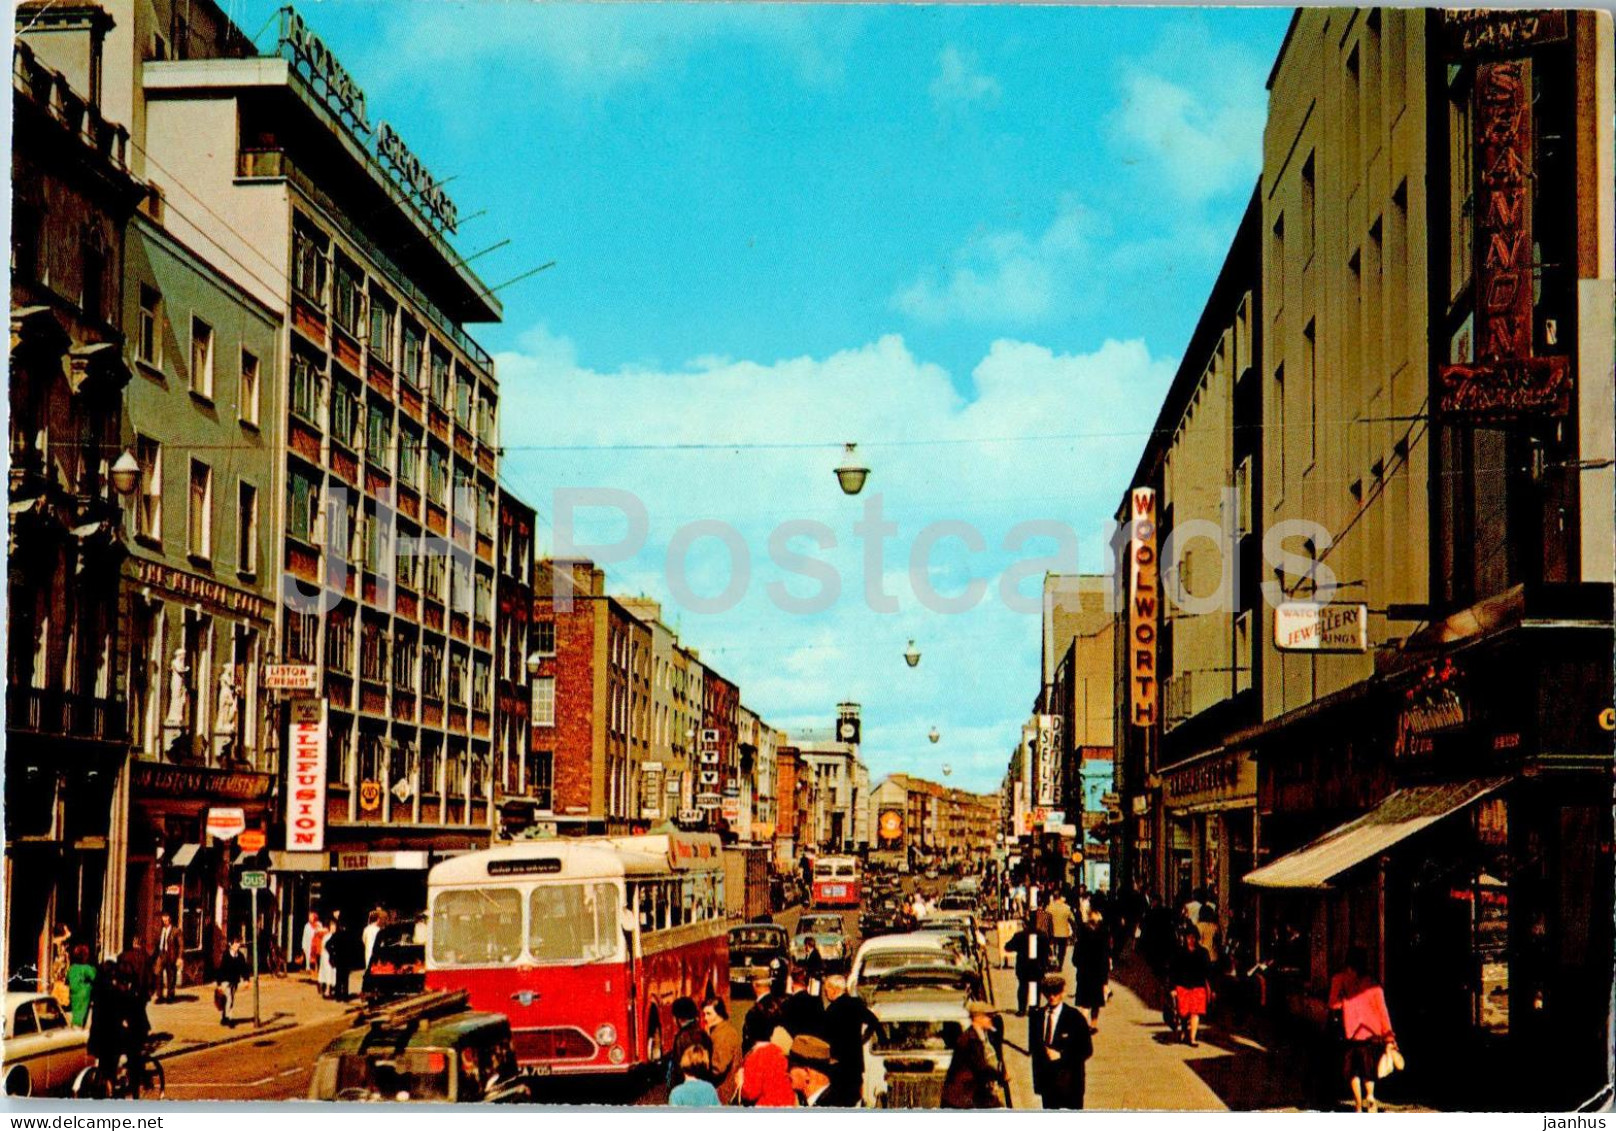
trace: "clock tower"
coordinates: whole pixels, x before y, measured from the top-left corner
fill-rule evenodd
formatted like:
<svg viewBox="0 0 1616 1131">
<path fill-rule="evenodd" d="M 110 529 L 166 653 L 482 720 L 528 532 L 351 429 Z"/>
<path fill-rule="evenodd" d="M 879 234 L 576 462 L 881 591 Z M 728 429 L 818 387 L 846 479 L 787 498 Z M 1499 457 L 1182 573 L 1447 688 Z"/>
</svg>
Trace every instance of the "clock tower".
<svg viewBox="0 0 1616 1131">
<path fill-rule="evenodd" d="M 860 706 L 855 703 L 840 703 L 837 709 L 837 721 L 835 731 L 835 740 L 856 747 L 860 744 L 861 733 L 860 726 Z"/>
</svg>

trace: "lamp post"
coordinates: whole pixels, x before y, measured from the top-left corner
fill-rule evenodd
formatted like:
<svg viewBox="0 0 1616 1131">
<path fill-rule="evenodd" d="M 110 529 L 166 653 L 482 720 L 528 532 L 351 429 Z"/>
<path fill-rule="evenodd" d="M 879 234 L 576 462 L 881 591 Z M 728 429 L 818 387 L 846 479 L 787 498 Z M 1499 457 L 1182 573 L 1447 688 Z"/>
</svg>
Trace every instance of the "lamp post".
<svg viewBox="0 0 1616 1131">
<path fill-rule="evenodd" d="M 842 491 L 849 496 L 858 495 L 862 490 L 869 474 L 869 468 L 860 463 L 855 453 L 856 443 L 845 443 L 843 462 L 836 468 L 835 473 Z"/>
</svg>

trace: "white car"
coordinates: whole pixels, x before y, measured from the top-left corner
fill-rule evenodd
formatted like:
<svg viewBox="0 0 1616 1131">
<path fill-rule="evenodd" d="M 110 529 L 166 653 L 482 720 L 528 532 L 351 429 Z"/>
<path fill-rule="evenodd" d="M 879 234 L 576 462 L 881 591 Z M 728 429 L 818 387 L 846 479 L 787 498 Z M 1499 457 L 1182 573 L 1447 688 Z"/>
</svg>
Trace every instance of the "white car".
<svg viewBox="0 0 1616 1131">
<path fill-rule="evenodd" d="M 972 980 L 965 972 L 911 966 L 884 990 L 868 995 L 868 1003 L 879 1024 L 864 1049 L 864 1104 L 872 1108 L 939 1108 L 943 1084 L 956 1042 L 971 1022 L 965 1005 L 973 990 Z"/>
<path fill-rule="evenodd" d="M 908 932 L 881 936 L 867 940 L 858 949 L 851 965 L 848 977 L 848 991 L 857 993 L 860 980 L 890 970 L 917 965 L 956 966 L 961 964 L 959 956 L 940 935 Z"/>
<path fill-rule="evenodd" d="M 65 1095 L 75 1091 L 84 1073 L 93 1063 L 87 1049 L 88 1030 L 73 1026 L 55 998 L 48 994 L 8 992 L 4 994 L 3 1043 L 4 1092 L 10 1096 Z"/>
</svg>

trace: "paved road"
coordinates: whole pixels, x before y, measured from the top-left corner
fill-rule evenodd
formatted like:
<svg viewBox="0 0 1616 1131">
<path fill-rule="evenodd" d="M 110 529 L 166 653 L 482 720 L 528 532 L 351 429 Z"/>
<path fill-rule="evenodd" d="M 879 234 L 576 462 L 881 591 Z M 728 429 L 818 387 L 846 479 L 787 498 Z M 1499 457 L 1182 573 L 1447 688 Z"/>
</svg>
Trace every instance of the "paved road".
<svg viewBox="0 0 1616 1131">
<path fill-rule="evenodd" d="M 315 1058 L 323 1048 L 352 1022 L 345 1016 L 249 1040 L 165 1059 L 166 1100 L 269 1100 L 306 1098 Z"/>
</svg>

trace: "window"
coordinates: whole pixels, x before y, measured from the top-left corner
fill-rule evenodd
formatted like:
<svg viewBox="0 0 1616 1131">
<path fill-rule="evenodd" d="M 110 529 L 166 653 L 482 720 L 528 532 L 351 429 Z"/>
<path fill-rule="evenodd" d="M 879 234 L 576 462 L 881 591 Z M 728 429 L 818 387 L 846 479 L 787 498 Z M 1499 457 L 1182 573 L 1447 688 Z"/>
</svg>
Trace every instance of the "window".
<svg viewBox="0 0 1616 1131">
<path fill-rule="evenodd" d="M 326 625 L 326 664 L 332 671 L 346 675 L 352 672 L 351 654 L 353 617 L 351 611 L 335 610 L 329 614 Z"/>
<path fill-rule="evenodd" d="M 403 484 L 414 486 L 419 478 L 420 450 L 422 435 L 420 431 L 409 426 L 401 420 L 399 426 L 399 443 L 397 463 L 397 476 Z"/>
<path fill-rule="evenodd" d="M 531 722 L 533 726 L 555 726 L 555 677 L 538 677 L 533 680 L 532 693 Z"/>
<path fill-rule="evenodd" d="M 428 640 L 422 646 L 422 659 L 421 676 L 423 693 L 427 696 L 436 699 L 442 697 L 443 669 L 443 649 L 441 644 Z"/>
<path fill-rule="evenodd" d="M 1285 252 L 1285 220 L 1282 212 L 1276 219 L 1272 231 L 1272 288 L 1274 299 L 1272 306 L 1276 315 L 1283 309 L 1286 271 Z"/>
<path fill-rule="evenodd" d="M 190 361 L 191 359 L 190 390 L 197 395 L 211 400 L 214 390 L 213 370 L 214 338 L 212 327 L 200 318 L 192 317 Z"/>
<path fill-rule="evenodd" d="M 462 466 L 457 465 L 454 470 L 454 479 L 451 509 L 457 520 L 464 521 L 472 516 L 475 505 L 475 497 L 473 481 L 469 470 Z"/>
<path fill-rule="evenodd" d="M 533 623 L 533 632 L 534 650 L 541 655 L 549 656 L 555 654 L 555 625 L 553 621 L 539 620 Z"/>
<path fill-rule="evenodd" d="M 139 308 L 137 334 L 137 360 L 159 369 L 162 363 L 161 348 L 161 294 L 155 287 L 140 285 L 139 290 Z"/>
<path fill-rule="evenodd" d="M 1301 204 L 1303 212 L 1303 224 L 1302 239 L 1304 240 L 1301 257 L 1304 264 L 1310 261 L 1314 251 L 1316 235 L 1315 201 L 1316 183 L 1315 156 L 1311 151 L 1303 164 L 1301 175 Z"/>
<path fill-rule="evenodd" d="M 492 614 L 493 583 L 491 578 L 479 573 L 475 580 L 475 600 L 474 617 L 480 623 L 490 623 Z"/>
<path fill-rule="evenodd" d="M 1276 504 L 1282 497 L 1287 482 L 1286 475 L 1286 450 L 1287 446 L 1286 419 L 1286 390 L 1284 366 L 1280 365 L 1274 372 L 1273 383 L 1273 409 L 1272 416 L 1274 436 L 1272 449 L 1277 457 L 1278 473 L 1278 489 L 1274 493 Z"/>
<path fill-rule="evenodd" d="M 451 652 L 449 659 L 447 696 L 451 705 L 466 706 L 466 684 L 465 657 L 460 652 Z"/>
<path fill-rule="evenodd" d="M 351 334 L 357 334 L 363 301 L 363 276 L 356 264 L 338 253 L 334 258 L 332 308 L 333 317 L 336 323 Z"/>
<path fill-rule="evenodd" d="M 398 586 L 411 592 L 417 589 L 420 577 L 420 558 L 422 547 L 419 534 L 400 529 L 396 542 L 394 577 Z"/>
<path fill-rule="evenodd" d="M 338 380 L 333 382 L 332 389 L 330 415 L 331 438 L 349 448 L 355 447 L 359 420 L 359 391 L 347 382 Z"/>
<path fill-rule="evenodd" d="M 431 400 L 441 407 L 447 405 L 449 394 L 449 380 L 450 358 L 446 352 L 434 347 L 431 351 L 430 363 L 431 369 Z"/>
<path fill-rule="evenodd" d="M 294 351 L 292 355 L 290 391 L 290 407 L 292 414 L 317 428 L 319 424 L 319 397 L 320 373 L 316 363 L 303 354 Z"/>
<path fill-rule="evenodd" d="M 1251 500 L 1251 456 L 1242 459 L 1235 469 L 1234 491 L 1237 513 L 1235 517 L 1234 528 L 1239 535 L 1246 535 L 1252 533 Z"/>
<path fill-rule="evenodd" d="M 107 306 L 106 299 L 106 285 L 108 254 L 105 237 L 100 225 L 86 225 L 82 232 L 81 243 L 81 298 L 80 305 L 88 320 L 99 323 L 104 320 Z"/>
<path fill-rule="evenodd" d="M 1310 320 L 1304 330 L 1305 350 L 1304 359 L 1305 369 L 1304 378 L 1309 405 L 1309 461 L 1310 465 L 1317 460 L 1318 419 L 1318 392 L 1316 359 L 1316 334 L 1315 323 Z M 1353 273 L 1357 274 L 1355 253 Z"/>
<path fill-rule="evenodd" d="M 162 538 L 162 450 L 159 442 L 146 436 L 136 436 L 136 458 L 140 465 L 140 484 L 137 502 L 136 533 L 141 537 L 160 542 Z"/>
<path fill-rule="evenodd" d="M 259 423 L 260 377 L 258 357 L 244 349 L 240 354 L 239 417 L 242 422 L 255 426 Z"/>
<path fill-rule="evenodd" d="M 287 491 L 288 501 L 287 525 L 289 534 L 311 545 L 316 539 L 316 520 L 320 507 L 320 487 L 318 477 L 293 467 L 289 474 Z"/>
<path fill-rule="evenodd" d="M 241 480 L 238 484 L 237 535 L 237 567 L 242 574 L 256 575 L 258 567 L 258 509 L 257 505 L 258 493 L 256 486 Z"/>
<path fill-rule="evenodd" d="M 493 490 L 488 486 L 479 482 L 477 486 L 477 530 L 481 533 L 488 533 L 492 531 L 496 522 L 496 516 Z"/>
<path fill-rule="evenodd" d="M 417 656 L 417 645 L 413 637 L 402 635 L 395 638 L 393 653 L 393 678 L 398 691 L 414 693 L 416 685 L 415 667 Z"/>
<path fill-rule="evenodd" d="M 482 390 L 477 403 L 477 434 L 483 443 L 493 445 L 497 436 L 497 426 L 496 399 L 486 390 Z"/>
<path fill-rule="evenodd" d="M 367 403 L 366 440 L 366 457 L 369 462 L 379 467 L 388 466 L 392 439 L 392 414 L 390 408 L 384 403 L 372 400 Z"/>
<path fill-rule="evenodd" d="M 429 501 L 440 506 L 445 505 L 448 485 L 448 467 L 447 452 L 434 445 L 428 447 L 427 469 L 428 473 L 427 492 Z"/>
<path fill-rule="evenodd" d="M 384 636 L 381 626 L 367 619 L 362 627 L 361 638 L 361 678 L 378 682 L 385 681 L 387 669 Z"/>
<path fill-rule="evenodd" d="M 193 459 L 190 464 L 188 530 L 188 552 L 194 558 L 211 559 L 211 469 L 207 464 Z"/>
<path fill-rule="evenodd" d="M 457 370 L 455 385 L 455 416 L 458 423 L 467 428 L 471 427 L 471 412 L 472 386 L 465 373 Z"/>
<path fill-rule="evenodd" d="M 382 562 L 390 558 L 390 550 L 386 519 L 373 505 L 366 508 L 362 536 L 362 561 L 365 569 L 371 573 L 379 572 Z"/>
<path fill-rule="evenodd" d="M 327 263 L 326 252 L 329 240 L 299 215 L 294 224 L 293 251 L 293 287 L 306 298 L 317 304 L 324 303 Z"/>
<path fill-rule="evenodd" d="M 539 809 L 547 811 L 553 807 L 552 795 L 553 755 L 552 751 L 531 751 L 525 757 L 525 787 L 527 796 L 536 800 Z"/>
<path fill-rule="evenodd" d="M 421 385 L 425 337 L 422 328 L 412 319 L 407 318 L 403 320 L 402 337 L 402 355 L 399 369 L 402 376 L 411 384 L 417 386 Z"/>
<path fill-rule="evenodd" d="M 486 712 L 489 708 L 489 679 L 490 671 L 488 661 L 480 657 L 473 660 L 473 668 L 471 697 L 473 710 Z"/>
<path fill-rule="evenodd" d="M 532 888 L 529 896 L 528 947 L 530 960 L 540 964 L 572 964 L 604 961 L 618 956 L 622 942 L 622 932 L 618 923 L 619 889 L 612 883 L 590 882 L 586 883 L 541 883 Z"/>
<path fill-rule="evenodd" d="M 445 600 L 447 577 L 447 552 L 445 544 L 440 541 L 434 541 L 425 545 L 423 552 L 425 573 L 425 591 L 428 598 L 441 602 Z"/>
<path fill-rule="evenodd" d="M 456 614 L 468 616 L 472 613 L 473 603 L 472 569 L 469 561 L 457 555 L 452 562 L 452 578 L 451 609 Z"/>
<path fill-rule="evenodd" d="M 396 306 L 385 294 L 373 288 L 370 299 L 370 326 L 368 346 L 371 358 L 391 367 L 394 359 L 393 348 L 393 329 L 395 320 Z"/>
<path fill-rule="evenodd" d="M 432 955 L 434 963 L 441 966 L 511 964 L 521 956 L 523 947 L 523 913 L 521 893 L 513 888 L 479 888 L 472 890 L 445 890 L 437 894 L 431 907 Z"/>
</svg>

